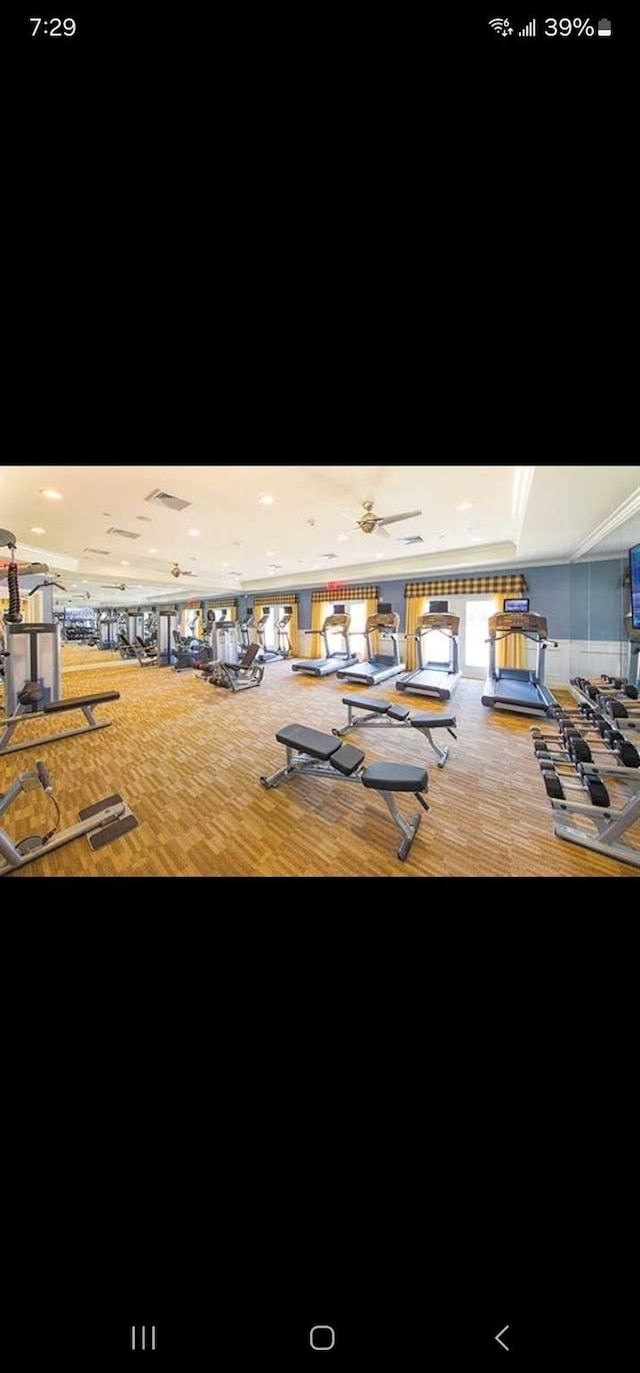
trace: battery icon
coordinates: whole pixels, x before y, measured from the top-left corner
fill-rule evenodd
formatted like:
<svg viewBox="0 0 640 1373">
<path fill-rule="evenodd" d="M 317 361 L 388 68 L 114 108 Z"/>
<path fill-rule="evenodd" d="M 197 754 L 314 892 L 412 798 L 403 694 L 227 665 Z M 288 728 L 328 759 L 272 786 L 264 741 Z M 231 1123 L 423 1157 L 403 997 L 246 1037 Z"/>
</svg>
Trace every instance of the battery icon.
<svg viewBox="0 0 640 1373">
<path fill-rule="evenodd" d="M 612 28 L 611 21 L 603 17 L 598 24 L 598 37 L 610 37 L 612 34 Z"/>
</svg>

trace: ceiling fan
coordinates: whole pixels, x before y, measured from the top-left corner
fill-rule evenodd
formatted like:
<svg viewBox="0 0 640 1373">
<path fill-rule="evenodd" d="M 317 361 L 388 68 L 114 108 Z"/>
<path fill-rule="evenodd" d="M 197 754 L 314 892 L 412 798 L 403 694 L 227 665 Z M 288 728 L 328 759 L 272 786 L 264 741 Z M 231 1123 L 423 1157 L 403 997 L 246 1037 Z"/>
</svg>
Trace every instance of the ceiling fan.
<svg viewBox="0 0 640 1373">
<path fill-rule="evenodd" d="M 172 565 L 171 573 L 176 579 L 182 576 L 197 577 L 198 574 L 191 571 L 184 571 L 180 568 L 177 562 Z"/>
<path fill-rule="evenodd" d="M 374 501 L 363 501 L 364 514 L 359 519 L 354 521 L 351 516 L 345 514 L 345 518 L 351 519 L 354 524 L 365 534 L 376 533 L 384 537 L 389 537 L 385 526 L 400 521 L 419 516 L 423 513 L 419 510 L 401 513 L 381 518 L 374 513 Z"/>
<path fill-rule="evenodd" d="M 67 588 L 54 579 L 49 579 L 45 578 L 45 580 L 37 585 L 28 593 L 30 597 L 43 588 L 55 587 L 61 591 L 66 592 Z"/>
<path fill-rule="evenodd" d="M 124 584 L 111 585 L 107 584 L 101 584 L 103 589 L 113 590 L 117 590 L 123 592 L 127 591 L 128 587 Z"/>
</svg>

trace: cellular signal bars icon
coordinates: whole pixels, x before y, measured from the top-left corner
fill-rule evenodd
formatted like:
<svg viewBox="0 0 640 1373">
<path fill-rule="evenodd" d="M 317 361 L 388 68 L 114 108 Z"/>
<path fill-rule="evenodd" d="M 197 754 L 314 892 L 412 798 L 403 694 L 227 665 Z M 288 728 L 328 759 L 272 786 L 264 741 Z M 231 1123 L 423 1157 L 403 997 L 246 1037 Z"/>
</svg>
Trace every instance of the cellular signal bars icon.
<svg viewBox="0 0 640 1373">
<path fill-rule="evenodd" d="M 519 38 L 536 38 L 536 20 L 535 18 L 527 24 L 518 34 Z"/>
</svg>

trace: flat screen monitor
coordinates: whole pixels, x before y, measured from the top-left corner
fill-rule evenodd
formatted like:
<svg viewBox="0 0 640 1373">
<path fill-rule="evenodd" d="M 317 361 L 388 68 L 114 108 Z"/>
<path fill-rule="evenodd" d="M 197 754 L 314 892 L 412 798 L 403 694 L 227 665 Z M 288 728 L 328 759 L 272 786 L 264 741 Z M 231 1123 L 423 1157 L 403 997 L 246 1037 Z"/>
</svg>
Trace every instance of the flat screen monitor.
<svg viewBox="0 0 640 1373">
<path fill-rule="evenodd" d="M 503 611 L 506 613 L 529 613 L 530 600 L 526 598 L 513 598 L 503 600 Z"/>
<path fill-rule="evenodd" d="M 629 549 L 629 563 L 631 587 L 631 602 L 632 624 L 633 629 L 640 630 L 640 542 Z"/>
<path fill-rule="evenodd" d="M 337 615 L 341 615 L 345 614 L 345 604 L 334 604 L 333 609 L 333 613 Z"/>
<path fill-rule="evenodd" d="M 448 613 L 448 601 L 444 600 L 431 600 L 429 603 L 429 613 Z"/>
<path fill-rule="evenodd" d="M 378 605 L 378 614 L 385 615 L 392 614 L 393 612 L 392 604 L 379 602 Z"/>
</svg>

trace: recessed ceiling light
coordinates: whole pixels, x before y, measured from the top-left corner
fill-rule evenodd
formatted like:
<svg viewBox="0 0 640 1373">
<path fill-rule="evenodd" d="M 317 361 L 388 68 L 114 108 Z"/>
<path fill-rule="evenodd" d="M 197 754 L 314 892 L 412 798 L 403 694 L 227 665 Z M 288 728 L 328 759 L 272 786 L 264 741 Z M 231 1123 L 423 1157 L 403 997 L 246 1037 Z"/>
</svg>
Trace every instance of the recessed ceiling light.
<svg viewBox="0 0 640 1373">
<path fill-rule="evenodd" d="M 188 531 L 189 536 L 191 536 L 195 537 L 200 535 L 200 531 L 197 529 L 193 528 L 189 530 Z"/>
<path fill-rule="evenodd" d="M 383 558 L 384 555 L 380 552 L 375 554 L 376 559 L 380 559 Z"/>
<path fill-rule="evenodd" d="M 222 565 L 223 568 L 225 568 L 229 567 L 229 563 L 228 562 L 224 562 Z"/>
<path fill-rule="evenodd" d="M 476 536 L 473 536 L 471 540 L 472 543 L 480 543 L 481 541 L 480 537 Z"/>
<path fill-rule="evenodd" d="M 120 565 L 124 567 L 128 567 L 131 563 L 129 561 L 123 560 Z"/>
<path fill-rule="evenodd" d="M 153 555 L 153 554 L 157 553 L 157 549 L 153 548 L 149 548 L 148 551 L 148 553 Z"/>
<path fill-rule="evenodd" d="M 112 517 L 112 513 L 110 512 L 102 512 L 102 514 L 106 517 Z"/>
<path fill-rule="evenodd" d="M 461 511 L 465 511 L 473 508 L 473 503 L 468 501 L 464 501 L 456 506 L 456 510 Z"/>
<path fill-rule="evenodd" d="M 275 556 L 275 551 L 273 550 L 266 550 L 266 556 L 270 556 L 271 557 Z"/>
<path fill-rule="evenodd" d="M 347 541 L 348 537 L 346 534 L 342 534 L 338 535 L 338 541 Z"/>
<path fill-rule="evenodd" d="M 268 494 L 264 494 L 258 498 L 260 503 L 266 506 L 269 506 L 275 503 L 274 497 Z"/>
<path fill-rule="evenodd" d="M 34 526 L 30 527 L 30 531 L 39 534 L 43 534 L 47 531 L 41 527 Z"/>
<path fill-rule="evenodd" d="M 53 500 L 62 499 L 61 493 L 51 489 L 41 489 L 40 492 L 44 497 Z"/>
</svg>

